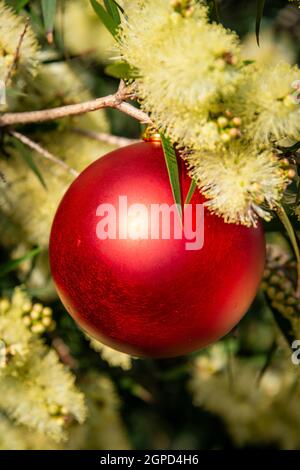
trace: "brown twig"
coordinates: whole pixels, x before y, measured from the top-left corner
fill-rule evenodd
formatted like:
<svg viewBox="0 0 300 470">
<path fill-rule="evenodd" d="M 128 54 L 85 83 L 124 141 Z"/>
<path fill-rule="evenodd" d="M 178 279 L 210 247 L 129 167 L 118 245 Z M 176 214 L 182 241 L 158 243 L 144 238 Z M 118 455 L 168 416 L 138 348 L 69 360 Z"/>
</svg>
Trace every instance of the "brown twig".
<svg viewBox="0 0 300 470">
<path fill-rule="evenodd" d="M 69 348 L 60 337 L 56 336 L 55 336 L 52 341 L 52 345 L 56 351 L 62 363 L 68 366 L 72 369 L 76 369 L 78 364 L 77 363 L 77 362 L 72 356 Z"/>
<path fill-rule="evenodd" d="M 5 83 L 7 84 L 10 79 L 15 68 L 17 67 L 19 59 L 21 47 L 26 34 L 27 30 L 29 26 L 29 19 L 28 17 L 24 26 L 24 30 L 22 32 L 20 36 L 16 50 L 13 61 L 10 68 L 9 69 L 5 78 Z"/>
<path fill-rule="evenodd" d="M 9 113 L 3 114 L 0 118 L 0 127 L 9 126 L 19 124 L 24 124 L 42 122 L 58 119 L 69 116 L 74 116 L 79 115 L 109 107 L 119 110 L 143 123 L 148 124 L 152 123 L 149 116 L 141 110 L 124 101 L 129 97 L 130 92 L 123 82 L 121 81 L 118 91 L 114 94 L 81 103 L 63 106 L 55 108 L 36 111 Z"/>
<path fill-rule="evenodd" d="M 35 151 L 43 157 L 61 166 L 71 174 L 76 177 L 80 174 L 74 169 L 70 167 L 63 161 L 45 149 L 39 144 L 31 140 L 31 139 L 24 135 L 16 131 L 10 129 L 9 134 L 31 149 Z"/>
<path fill-rule="evenodd" d="M 113 135 L 107 133 L 91 131 L 89 130 L 75 127 L 70 129 L 73 133 L 79 134 L 83 136 L 100 142 L 104 142 L 110 144 L 115 145 L 119 147 L 123 147 L 137 142 L 137 140 Z"/>
</svg>

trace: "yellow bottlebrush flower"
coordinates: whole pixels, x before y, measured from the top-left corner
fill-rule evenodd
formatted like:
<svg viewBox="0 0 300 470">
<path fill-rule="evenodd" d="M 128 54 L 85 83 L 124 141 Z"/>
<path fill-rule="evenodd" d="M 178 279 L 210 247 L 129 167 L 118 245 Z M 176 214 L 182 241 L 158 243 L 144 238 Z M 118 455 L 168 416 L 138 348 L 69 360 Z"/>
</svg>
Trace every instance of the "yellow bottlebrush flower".
<svg viewBox="0 0 300 470">
<path fill-rule="evenodd" d="M 266 220 L 271 218 L 269 210 L 273 208 L 278 204 L 289 181 L 287 171 L 281 167 L 277 157 L 269 151 L 260 151 L 249 145 L 240 146 L 240 143 L 232 142 L 226 148 L 216 152 L 192 152 L 186 156 L 191 176 L 196 180 L 201 191 L 208 199 L 205 205 L 214 213 L 223 217 L 226 222 L 242 224 L 248 226 L 256 226 L 258 215 Z"/>
<path fill-rule="evenodd" d="M 259 216 L 267 220 L 271 218 L 270 212 L 281 200 L 290 176 L 272 153 L 270 143 L 283 137 L 299 138 L 300 120 L 300 104 L 295 101 L 295 82 L 300 78 L 298 68 L 293 68 L 288 64 L 281 64 L 271 67 L 261 62 L 246 66 L 241 59 L 238 40 L 235 34 L 214 23 L 208 23 L 206 7 L 193 1 L 173 0 L 163 2 L 159 0 L 125 2 L 126 15 L 120 27 L 118 49 L 120 58 L 128 62 L 137 72 L 136 84 L 142 107 L 149 113 L 155 125 L 181 147 L 188 149 L 187 158 L 191 174 L 208 200 L 207 205 L 211 211 L 223 217 L 226 222 L 239 223 L 249 226 L 256 225 Z"/>
<path fill-rule="evenodd" d="M 86 335 L 89 340 L 90 340 L 90 344 L 93 349 L 100 354 L 102 359 L 108 363 L 112 367 L 119 367 L 125 370 L 129 370 L 132 366 L 132 357 L 124 353 L 115 350 Z"/>
<path fill-rule="evenodd" d="M 32 71 L 37 63 L 37 57 L 38 45 L 32 30 L 28 25 L 25 34 L 24 33 L 26 23 L 20 15 L 16 15 L 11 8 L 8 7 L 4 1 L 0 0 L 0 15 L 1 19 L 0 26 L 0 79 L 5 81 L 13 66 L 22 35 L 24 34 L 21 43 L 18 54 L 18 67 L 27 70 Z"/>
<path fill-rule="evenodd" d="M 83 425 L 73 426 L 70 433 L 70 438 L 64 448 L 69 450 L 80 449 L 88 450 L 97 449 L 108 449 L 113 450 L 122 449 L 126 450 L 131 448 L 126 429 L 119 411 L 121 403 L 115 387 L 113 383 L 109 377 L 95 372 L 88 372 L 83 378 L 80 384 L 85 395 L 88 412 L 87 419 Z"/>
<path fill-rule="evenodd" d="M 90 372 L 82 377 L 82 387 L 85 395 L 87 408 L 87 418 L 84 423 L 78 424 L 72 421 L 72 426 L 68 425 L 68 440 L 62 442 L 58 442 L 51 439 L 47 433 L 39 432 L 32 429 L 28 433 L 28 427 L 18 424 L 0 413 L 0 450 L 71 450 L 78 449 L 87 450 L 116 449 L 131 450 L 130 442 L 119 410 L 121 402 L 113 383 L 106 375 Z M 51 417 L 50 419 L 59 420 L 64 407 L 52 403 L 47 406 Z"/>
<path fill-rule="evenodd" d="M 52 221 L 59 202 L 65 191 L 72 181 L 71 175 L 59 166 L 43 159 L 37 155 L 33 156 L 39 169 L 45 180 L 49 190 L 45 190 L 15 149 L 11 149 L 11 157 L 0 156 L 0 170 L 5 179 L 0 179 L 0 192 L 1 196 L 0 213 L 0 241 L 7 246 L 23 241 L 39 245 L 44 248 L 48 247 L 49 234 Z M 30 109 L 40 109 L 75 103 L 92 99 L 92 95 L 86 88 L 84 82 L 69 65 L 63 62 L 40 65 L 37 76 L 27 84 L 27 93 L 10 100 L 9 105 L 11 110 L 22 111 Z M 81 171 L 97 158 L 113 148 L 110 145 L 87 138 L 68 130 L 70 126 L 103 132 L 109 132 L 109 124 L 103 109 L 81 116 L 76 116 L 60 121 L 61 128 L 32 136 L 51 152 L 66 162 L 69 166 Z"/>
<path fill-rule="evenodd" d="M 283 449 L 299 449 L 300 414 L 299 409 L 299 386 L 295 379 L 295 368 L 290 359 L 290 351 L 284 343 L 280 351 L 264 373 L 259 382 L 258 380 L 262 370 L 262 365 L 258 359 L 245 360 L 235 356 L 232 363 L 221 342 L 219 346 L 220 362 L 224 367 L 215 367 L 214 362 L 211 357 L 211 349 L 209 348 L 206 353 L 195 360 L 190 386 L 195 405 L 200 407 L 219 416 L 224 422 L 229 433 L 237 446 L 254 445 L 263 443 L 276 445 Z M 228 368 L 232 369 L 232 379 L 228 381 Z M 208 374 L 208 368 L 203 368 L 204 361 L 211 366 Z"/>
<path fill-rule="evenodd" d="M 297 8 L 300 8 L 300 0 L 289 0 L 290 2 L 299 7 Z"/>
<path fill-rule="evenodd" d="M 0 450 L 24 450 L 25 446 L 25 442 L 24 433 L 25 435 L 29 434 L 25 432 L 24 428 L 16 427 L 15 423 L 14 423 L 5 416 L 0 414 Z"/>
<path fill-rule="evenodd" d="M 173 140 L 190 147 L 196 147 L 203 138 L 208 144 L 219 140 L 217 126 L 210 122 L 209 115 L 212 105 L 221 98 L 233 92 L 241 74 L 238 40 L 235 34 L 216 24 L 208 24 L 206 8 L 197 2 L 189 2 L 188 8 L 180 12 L 176 6 L 180 2 L 155 0 L 144 2 L 130 2 L 120 29 L 118 49 L 120 56 L 138 71 L 137 83 L 139 96 L 145 110 L 150 113 L 153 120 L 158 127 L 166 132 Z"/>
<path fill-rule="evenodd" d="M 236 110 L 243 119 L 245 126 L 245 130 L 250 139 L 258 143 L 266 144 L 272 140 L 277 141 L 286 137 L 298 140 L 300 139 L 300 101 L 298 97 L 299 93 L 296 86 L 300 79 L 300 69 L 296 66 L 293 67 L 286 63 L 282 62 L 272 67 L 267 64 L 258 66 L 254 63 L 247 72 L 251 75 L 251 81 L 248 76 L 238 91 L 235 100 Z"/>
<path fill-rule="evenodd" d="M 22 289 L 16 287 L 11 300 L 4 298 L 0 299 L 0 392 L 1 396 L 0 413 L 7 415 L 19 424 L 24 425 L 47 435 L 56 440 L 60 440 L 66 437 L 66 424 L 71 418 L 82 424 L 86 415 L 83 395 L 75 388 L 75 378 L 67 368 L 60 362 L 56 352 L 45 344 L 24 320 L 25 316 L 31 315 L 34 322 L 50 317 L 50 311 L 39 304 L 32 305 L 31 301 Z"/>
<path fill-rule="evenodd" d="M 200 374 L 203 379 L 207 378 L 208 379 L 215 374 L 221 372 L 226 368 L 228 359 L 227 357 L 228 355 L 224 346 L 220 341 L 209 348 L 209 354 L 202 354 L 196 358 L 194 364 L 196 371 Z"/>
</svg>

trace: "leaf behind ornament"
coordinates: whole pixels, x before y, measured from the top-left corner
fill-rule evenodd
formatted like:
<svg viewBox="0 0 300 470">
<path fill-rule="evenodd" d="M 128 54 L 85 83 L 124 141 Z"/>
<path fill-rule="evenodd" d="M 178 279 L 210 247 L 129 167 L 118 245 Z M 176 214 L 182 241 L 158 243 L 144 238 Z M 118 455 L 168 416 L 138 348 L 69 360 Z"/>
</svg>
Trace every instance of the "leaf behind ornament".
<svg viewBox="0 0 300 470">
<path fill-rule="evenodd" d="M 178 165 L 176 153 L 174 147 L 168 137 L 163 134 L 160 134 L 166 163 L 174 201 L 179 211 L 179 216 L 182 221 L 182 206 L 181 191 Z"/>
</svg>

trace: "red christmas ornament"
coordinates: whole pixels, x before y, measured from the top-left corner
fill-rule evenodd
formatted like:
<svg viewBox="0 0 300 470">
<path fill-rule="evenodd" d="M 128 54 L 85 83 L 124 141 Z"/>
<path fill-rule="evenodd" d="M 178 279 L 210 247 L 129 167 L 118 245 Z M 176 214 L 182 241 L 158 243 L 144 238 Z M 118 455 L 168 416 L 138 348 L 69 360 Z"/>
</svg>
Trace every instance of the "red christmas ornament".
<svg viewBox="0 0 300 470">
<path fill-rule="evenodd" d="M 223 336 L 233 328 L 245 313 L 253 300 L 262 275 L 265 257 L 264 235 L 261 226 L 255 229 L 226 223 L 220 218 L 204 210 L 204 244 L 202 249 L 187 249 L 187 238 L 143 239 L 143 231 L 149 222 L 146 214 L 139 214 L 136 218 L 120 208 L 120 196 L 126 199 L 128 207 L 138 203 L 148 208 L 163 204 L 171 206 L 174 202 L 163 152 L 160 142 L 141 142 L 112 152 L 90 165 L 74 182 L 65 195 L 58 209 L 53 224 L 50 243 L 50 260 L 53 277 L 60 297 L 67 310 L 81 327 L 98 340 L 116 349 L 136 356 L 167 357 L 185 354 L 203 347 Z M 99 233 L 104 227 L 111 238 L 115 234 L 109 224 L 105 226 L 103 208 L 116 207 L 115 217 L 109 217 L 108 222 L 116 221 L 118 238 L 99 239 Z M 196 205 L 203 203 L 203 198 L 197 189 L 191 201 L 193 209 L 193 225 L 197 222 Z M 190 180 L 181 164 L 181 187 L 184 199 L 190 185 Z M 175 216 L 171 225 L 174 230 Z"/>
</svg>

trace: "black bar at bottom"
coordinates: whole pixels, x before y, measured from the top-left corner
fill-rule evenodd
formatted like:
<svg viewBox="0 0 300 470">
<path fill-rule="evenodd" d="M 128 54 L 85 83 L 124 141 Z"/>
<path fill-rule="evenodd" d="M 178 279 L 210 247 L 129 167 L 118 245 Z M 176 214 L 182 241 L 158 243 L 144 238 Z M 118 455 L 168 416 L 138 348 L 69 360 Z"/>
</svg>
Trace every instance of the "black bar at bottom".
<svg viewBox="0 0 300 470">
<path fill-rule="evenodd" d="M 151 465 L 159 466 L 162 465 L 167 465 L 171 467 L 181 467 L 186 466 L 208 468 L 216 464 L 224 466 L 227 463 L 232 466 L 235 464 L 246 466 L 253 465 L 257 466 L 261 465 L 265 462 L 269 467 L 278 468 L 288 468 L 292 465 L 294 469 L 300 468 L 300 451 L 260 451 L 256 450 L 211 451 L 171 451 L 167 450 L 153 451 L 79 451 L 0 451 L 0 470 L 7 470 L 12 463 L 20 464 L 20 469 L 25 465 L 41 468 L 45 466 L 56 464 L 72 466 L 69 468 L 79 468 L 86 470 L 108 466 L 134 469 L 142 467 L 147 469 Z"/>
</svg>

